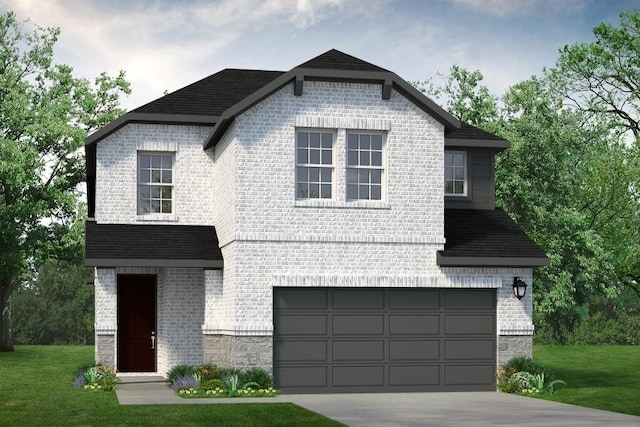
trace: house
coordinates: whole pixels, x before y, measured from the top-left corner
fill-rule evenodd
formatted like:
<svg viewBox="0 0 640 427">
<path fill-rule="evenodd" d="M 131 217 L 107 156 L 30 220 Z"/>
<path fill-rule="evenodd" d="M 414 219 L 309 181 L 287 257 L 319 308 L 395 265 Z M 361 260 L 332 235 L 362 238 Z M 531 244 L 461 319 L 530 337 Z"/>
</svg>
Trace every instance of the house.
<svg viewBox="0 0 640 427">
<path fill-rule="evenodd" d="M 495 208 L 494 157 L 511 143 L 457 120 L 394 73 L 332 49 L 286 72 L 226 69 L 129 112 L 86 138 L 88 217 L 86 228 L 86 265 L 95 267 L 96 360 L 115 365 L 120 372 L 165 372 L 177 364 L 215 363 L 220 366 L 263 367 L 273 371 L 278 386 L 285 392 L 420 391 L 495 390 L 495 367 L 516 355 L 532 354 L 532 268 L 549 263 L 547 257 L 502 210 Z M 530 285 L 523 299 L 516 298 L 512 289 L 517 280 Z"/>
</svg>

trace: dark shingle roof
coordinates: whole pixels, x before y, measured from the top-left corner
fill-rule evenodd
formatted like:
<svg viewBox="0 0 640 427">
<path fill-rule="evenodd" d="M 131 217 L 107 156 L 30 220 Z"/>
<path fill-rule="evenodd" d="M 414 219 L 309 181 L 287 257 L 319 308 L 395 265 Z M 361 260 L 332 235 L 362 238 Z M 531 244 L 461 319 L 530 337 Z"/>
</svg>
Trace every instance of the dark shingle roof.
<svg viewBox="0 0 640 427">
<path fill-rule="evenodd" d="M 230 107 L 245 98 L 283 74 L 281 71 L 244 70 L 239 69 L 225 69 L 219 72 L 162 97 L 131 111 L 133 113 L 174 114 L 199 115 L 208 115 L 219 116 Z"/>
<path fill-rule="evenodd" d="M 478 265 L 485 265 L 493 260 L 496 265 L 503 265 L 511 263 L 522 263 L 519 265 L 544 265 L 549 264 L 545 252 L 531 240 L 527 235 L 502 209 L 488 210 L 456 209 L 445 209 L 445 236 L 446 242 L 444 250 L 439 253 L 440 260 L 446 260 L 439 265 L 461 265 L 457 262 L 465 262 L 469 265 L 474 265 L 473 259 L 477 259 Z"/>
<path fill-rule="evenodd" d="M 360 71 L 366 71 L 389 72 L 385 69 L 334 49 L 332 49 L 300 65 L 296 68 L 330 69 L 333 70 Z"/>
<path fill-rule="evenodd" d="M 460 128 L 448 128 L 445 133 L 446 138 L 455 139 L 473 139 L 496 140 L 503 140 L 503 138 L 485 131 L 467 123 L 463 122 Z"/>
<path fill-rule="evenodd" d="M 187 266 L 213 267 L 221 264 L 223 259 L 219 245 L 215 227 L 211 226 L 170 225 L 145 224 L 141 225 L 117 224 L 99 224 L 94 221 L 87 221 L 85 228 L 85 257 L 87 265 L 104 266 L 108 265 L 115 266 L 124 265 Z M 166 265 L 162 262 L 173 262 L 177 265 Z M 154 265 L 153 261 L 161 263 L 161 265 Z"/>
</svg>

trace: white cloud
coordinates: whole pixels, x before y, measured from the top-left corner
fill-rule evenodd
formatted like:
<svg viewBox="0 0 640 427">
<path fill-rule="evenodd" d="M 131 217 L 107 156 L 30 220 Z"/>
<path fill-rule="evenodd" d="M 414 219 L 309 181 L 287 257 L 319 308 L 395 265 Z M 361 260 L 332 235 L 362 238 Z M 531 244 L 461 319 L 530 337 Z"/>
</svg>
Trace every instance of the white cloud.
<svg viewBox="0 0 640 427">
<path fill-rule="evenodd" d="M 450 2 L 459 7 L 471 9 L 474 11 L 503 18 L 516 15 L 526 15 L 533 12 L 542 14 L 555 13 L 569 14 L 581 10 L 586 6 L 584 0 L 449 0 Z"/>
</svg>

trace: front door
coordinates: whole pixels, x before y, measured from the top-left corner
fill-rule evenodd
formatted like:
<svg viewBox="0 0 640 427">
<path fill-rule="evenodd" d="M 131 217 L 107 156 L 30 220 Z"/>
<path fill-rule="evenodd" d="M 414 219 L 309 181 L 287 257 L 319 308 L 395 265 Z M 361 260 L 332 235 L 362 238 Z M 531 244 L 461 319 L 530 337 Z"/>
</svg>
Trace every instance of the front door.
<svg viewBox="0 0 640 427">
<path fill-rule="evenodd" d="M 118 370 L 122 372 L 156 372 L 156 277 L 149 275 L 119 275 L 117 288 L 118 322 L 118 341 L 117 345 L 118 359 Z"/>
</svg>

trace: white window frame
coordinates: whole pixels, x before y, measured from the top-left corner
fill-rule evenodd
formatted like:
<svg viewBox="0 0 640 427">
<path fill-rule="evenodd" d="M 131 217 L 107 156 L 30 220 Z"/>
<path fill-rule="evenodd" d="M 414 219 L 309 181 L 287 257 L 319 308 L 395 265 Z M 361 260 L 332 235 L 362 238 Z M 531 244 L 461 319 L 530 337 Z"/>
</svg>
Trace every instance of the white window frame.
<svg viewBox="0 0 640 427">
<path fill-rule="evenodd" d="M 160 152 L 138 151 L 136 161 L 136 177 L 137 187 L 136 208 L 138 216 L 171 216 L 175 215 L 175 152 Z M 149 209 L 145 211 L 143 206 L 145 199 L 151 208 L 152 201 L 157 201 L 159 211 Z M 147 167 L 142 165 L 143 157 L 149 157 L 149 166 Z M 153 161 L 154 157 L 159 157 L 160 162 L 159 166 L 154 166 Z M 168 168 L 165 162 L 166 157 L 170 158 L 170 164 Z M 155 198 L 153 192 L 157 187 L 160 191 Z M 166 197 L 165 189 L 169 188 L 170 193 L 170 197 Z M 169 202 L 171 207 L 167 210 L 164 202 Z M 154 176 L 156 172 L 159 180 L 154 182 Z M 169 177 L 167 177 L 166 171 L 170 172 Z M 144 192 L 145 188 L 149 190 L 147 193 Z M 143 178 L 146 173 L 148 178 Z M 142 197 L 146 194 L 149 197 Z"/>
<path fill-rule="evenodd" d="M 295 200 L 334 200 L 336 190 L 335 161 L 336 132 L 332 130 L 320 129 L 308 129 L 300 128 L 295 130 Z M 331 137 L 330 146 L 325 145 L 327 135 Z M 319 144 L 316 143 L 312 135 L 318 135 Z M 301 193 L 302 186 L 306 186 L 306 195 Z M 308 138 L 306 144 L 302 142 L 303 134 Z M 312 190 L 316 185 L 318 192 L 312 194 Z M 327 186 L 330 187 L 327 193 Z M 302 179 L 306 174 L 306 179 Z"/>
<path fill-rule="evenodd" d="M 444 163 L 444 194 L 448 197 L 467 197 L 469 184 L 468 179 L 468 155 L 466 151 L 453 151 L 445 150 Z M 463 188 L 463 192 L 455 192 L 456 183 L 462 183 Z M 461 166 L 455 163 L 456 159 L 456 156 L 462 156 L 463 165 Z M 454 192 L 447 192 L 447 182 L 452 182 Z M 463 175 L 461 180 L 456 173 L 456 172 L 462 169 Z M 452 160 L 450 165 L 447 158 L 448 155 L 452 156 Z"/>
<path fill-rule="evenodd" d="M 364 130 L 348 130 L 346 133 L 346 168 L 345 197 L 348 202 L 363 201 L 379 202 L 385 200 L 385 180 L 386 176 L 385 171 L 385 157 L 386 136 L 384 132 L 380 132 Z M 373 147 L 372 136 L 379 137 L 379 146 Z M 363 146 L 362 136 L 369 137 L 368 147 Z M 351 145 L 352 138 L 356 135 L 358 139 L 356 147 Z M 378 198 L 371 198 L 375 188 L 379 191 Z M 351 191 L 355 185 L 357 196 L 353 197 Z M 366 181 L 361 179 L 364 172 L 368 172 Z M 361 191 L 365 191 L 367 196 L 362 198 Z M 352 177 L 356 177 L 356 182 L 352 181 Z M 374 164 L 374 158 L 378 164 Z M 354 158 L 357 164 L 353 164 Z"/>
</svg>

